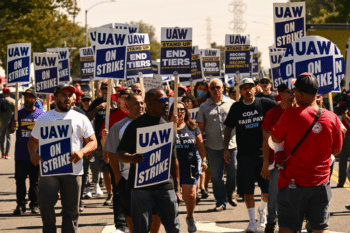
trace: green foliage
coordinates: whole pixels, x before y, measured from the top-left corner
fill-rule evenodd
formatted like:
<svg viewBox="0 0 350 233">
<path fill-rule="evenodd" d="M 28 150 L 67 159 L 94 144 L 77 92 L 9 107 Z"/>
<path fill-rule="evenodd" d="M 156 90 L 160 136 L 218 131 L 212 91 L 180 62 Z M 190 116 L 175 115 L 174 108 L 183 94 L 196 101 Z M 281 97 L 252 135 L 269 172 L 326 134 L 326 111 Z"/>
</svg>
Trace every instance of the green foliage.
<svg viewBox="0 0 350 233">
<path fill-rule="evenodd" d="M 150 41 L 151 53 L 151 57 L 154 61 L 160 58 L 160 44 L 155 36 L 155 31 L 156 29 L 151 25 L 146 23 L 141 20 L 141 21 L 138 22 L 132 21 L 129 23 L 126 24 L 135 24 L 139 25 L 139 32 L 142 33 L 148 33 Z"/>
</svg>

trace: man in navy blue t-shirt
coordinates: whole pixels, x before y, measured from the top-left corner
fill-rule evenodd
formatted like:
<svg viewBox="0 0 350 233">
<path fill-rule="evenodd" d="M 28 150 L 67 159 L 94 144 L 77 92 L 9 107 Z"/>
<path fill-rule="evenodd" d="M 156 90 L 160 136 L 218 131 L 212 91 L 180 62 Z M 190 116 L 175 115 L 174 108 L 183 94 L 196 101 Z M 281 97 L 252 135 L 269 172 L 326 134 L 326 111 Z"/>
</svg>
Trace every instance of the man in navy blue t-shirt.
<svg viewBox="0 0 350 233">
<path fill-rule="evenodd" d="M 35 166 L 31 161 L 27 145 L 36 121 L 44 112 L 40 109 L 36 108 L 34 104 L 37 99 L 37 95 L 34 89 L 30 88 L 23 93 L 25 102 L 24 104 L 24 108 L 18 111 L 18 120 L 14 120 L 13 115 L 9 125 L 9 133 L 11 134 L 16 131 L 15 158 L 15 172 L 16 186 L 17 206 L 14 211 L 14 215 L 20 215 L 26 211 L 26 179 L 28 175 L 30 182 L 29 195 L 30 202 L 29 206 L 31 209 L 32 213 L 38 214 L 39 212 L 37 198 L 39 171 L 39 166 Z"/>
</svg>

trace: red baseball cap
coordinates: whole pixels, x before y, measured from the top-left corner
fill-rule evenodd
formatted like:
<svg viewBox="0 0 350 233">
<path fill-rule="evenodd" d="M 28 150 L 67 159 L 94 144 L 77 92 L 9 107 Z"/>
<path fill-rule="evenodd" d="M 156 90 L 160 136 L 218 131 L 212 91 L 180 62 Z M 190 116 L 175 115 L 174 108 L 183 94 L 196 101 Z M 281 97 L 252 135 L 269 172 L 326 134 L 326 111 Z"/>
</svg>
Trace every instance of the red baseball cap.
<svg viewBox="0 0 350 233">
<path fill-rule="evenodd" d="M 10 89 L 8 87 L 4 87 L 3 90 L 3 94 L 7 94 L 10 93 Z"/>
</svg>

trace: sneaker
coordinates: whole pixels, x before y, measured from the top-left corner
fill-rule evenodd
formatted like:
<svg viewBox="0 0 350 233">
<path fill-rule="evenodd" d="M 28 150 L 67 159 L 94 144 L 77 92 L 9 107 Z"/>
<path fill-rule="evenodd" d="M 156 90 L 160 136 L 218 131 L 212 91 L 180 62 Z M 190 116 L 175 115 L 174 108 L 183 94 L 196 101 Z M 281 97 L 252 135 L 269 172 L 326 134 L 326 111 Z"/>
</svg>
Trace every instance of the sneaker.
<svg viewBox="0 0 350 233">
<path fill-rule="evenodd" d="M 346 205 L 345 208 L 348 210 L 350 210 L 350 205 Z"/>
<path fill-rule="evenodd" d="M 336 187 L 340 188 L 344 187 L 344 183 L 338 183 Z"/>
<path fill-rule="evenodd" d="M 223 205 L 221 205 L 216 207 L 215 206 L 214 211 L 220 212 L 226 209 L 227 208 Z"/>
<path fill-rule="evenodd" d="M 34 214 L 40 214 L 40 211 L 38 206 L 34 206 L 32 207 L 31 208 L 31 213 Z"/>
<path fill-rule="evenodd" d="M 237 201 L 234 196 L 235 195 L 228 195 L 227 198 L 228 201 L 231 206 L 236 207 L 237 205 Z"/>
<path fill-rule="evenodd" d="M 83 202 L 81 201 L 79 205 L 79 213 L 83 212 L 84 208 L 85 207 Z"/>
<path fill-rule="evenodd" d="M 204 189 L 202 189 L 201 192 L 201 198 L 204 199 L 208 198 L 209 196 L 208 192 Z"/>
<path fill-rule="evenodd" d="M 10 158 L 8 154 L 5 154 L 4 157 L 6 159 L 10 159 Z"/>
<path fill-rule="evenodd" d="M 22 215 L 25 211 L 26 213 L 26 207 L 25 206 L 17 205 L 17 206 L 13 213 L 15 215 Z"/>
<path fill-rule="evenodd" d="M 245 232 L 250 233 L 256 233 L 257 231 L 257 225 L 256 221 L 250 221 L 247 228 L 246 228 Z"/>
<path fill-rule="evenodd" d="M 267 223 L 265 227 L 264 233 L 275 233 L 275 230 L 276 222 L 272 223 Z"/>
<path fill-rule="evenodd" d="M 188 226 L 188 232 L 196 232 L 197 230 L 193 216 L 192 218 L 186 218 L 186 222 Z"/>
<path fill-rule="evenodd" d="M 86 192 L 84 196 L 84 199 L 91 199 L 92 198 L 92 194 L 90 188 L 86 188 Z"/>
<path fill-rule="evenodd" d="M 266 213 L 266 209 L 262 210 L 259 209 L 258 211 L 259 213 L 259 219 L 258 224 L 259 222 L 259 227 L 264 228 L 267 222 Z"/>
<path fill-rule="evenodd" d="M 103 193 L 99 185 L 100 184 L 96 184 L 95 189 L 95 197 L 102 196 L 103 194 Z"/>
<path fill-rule="evenodd" d="M 106 200 L 103 204 L 104 206 L 108 206 L 112 205 L 113 201 L 113 195 L 112 194 L 108 194 L 108 196 Z"/>
</svg>

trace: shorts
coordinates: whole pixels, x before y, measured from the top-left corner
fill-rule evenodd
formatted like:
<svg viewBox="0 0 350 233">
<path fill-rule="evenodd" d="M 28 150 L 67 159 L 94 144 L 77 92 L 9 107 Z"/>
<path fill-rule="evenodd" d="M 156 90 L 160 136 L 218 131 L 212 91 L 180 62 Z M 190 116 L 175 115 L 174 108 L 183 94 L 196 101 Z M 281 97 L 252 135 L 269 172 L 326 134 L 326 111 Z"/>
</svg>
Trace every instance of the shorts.
<svg viewBox="0 0 350 233">
<path fill-rule="evenodd" d="M 198 172 L 196 173 L 194 177 L 195 178 L 194 180 L 191 176 L 190 170 L 186 170 L 188 169 L 184 170 L 180 170 L 180 185 L 194 185 L 196 186 L 198 182 L 199 174 Z"/>
<path fill-rule="evenodd" d="M 255 180 L 258 180 L 257 181 L 262 193 L 264 193 L 268 194 L 269 186 L 269 180 L 264 179 L 261 175 L 261 171 L 263 164 L 263 159 L 262 157 L 254 156 L 255 157 L 247 156 L 238 156 L 237 159 L 238 164 L 237 165 L 238 178 L 240 179 L 240 193 L 245 194 L 254 194 L 255 184 Z"/>
<path fill-rule="evenodd" d="M 307 187 L 296 186 L 298 188 L 292 189 L 288 187 L 279 190 L 277 201 L 278 205 L 278 223 L 280 227 L 288 228 L 294 231 L 301 231 L 302 226 L 305 215 L 308 220 L 310 228 L 314 230 L 323 230 L 328 229 L 328 224 L 330 215 L 329 208 L 329 202 L 332 196 L 330 184 L 325 186 Z"/>
</svg>

